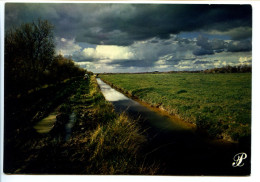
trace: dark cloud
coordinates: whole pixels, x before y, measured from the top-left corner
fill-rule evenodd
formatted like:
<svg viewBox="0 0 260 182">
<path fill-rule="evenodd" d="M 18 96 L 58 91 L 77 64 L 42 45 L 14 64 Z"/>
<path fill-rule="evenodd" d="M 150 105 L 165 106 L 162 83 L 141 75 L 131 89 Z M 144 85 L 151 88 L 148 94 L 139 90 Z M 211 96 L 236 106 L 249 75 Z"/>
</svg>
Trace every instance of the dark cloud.
<svg viewBox="0 0 260 182">
<path fill-rule="evenodd" d="M 158 43 L 160 41 L 156 40 L 152 40 L 151 43 Z"/>
<path fill-rule="evenodd" d="M 212 63 L 208 61 L 203 61 L 197 60 L 199 61 L 194 62 L 194 64 L 203 64 Z"/>
<path fill-rule="evenodd" d="M 244 52 L 251 51 L 252 49 L 252 44 L 250 40 L 244 40 L 242 41 L 232 41 L 228 44 L 227 49 L 227 51 L 232 52 Z"/>
<path fill-rule="evenodd" d="M 98 59 L 94 57 L 86 56 L 81 52 L 76 52 L 72 55 L 72 59 L 77 62 L 95 62 L 99 60 L 100 59 Z"/>
<path fill-rule="evenodd" d="M 222 51 L 226 48 L 227 44 L 224 40 L 216 39 L 214 39 L 210 41 L 210 45 L 212 49 L 213 50 L 219 52 L 222 50 Z"/>
<path fill-rule="evenodd" d="M 244 40 L 236 41 L 232 41 L 228 43 L 223 40 L 215 39 L 210 40 L 206 37 L 200 35 L 197 39 L 196 45 L 200 47 L 198 48 L 196 48 L 193 52 L 193 54 L 197 56 L 210 55 L 215 53 L 219 53 L 224 51 L 231 52 L 244 52 L 251 51 L 252 49 L 252 45 L 251 40 Z"/>
<path fill-rule="evenodd" d="M 232 29 L 227 32 L 223 32 L 222 34 L 226 34 L 230 36 L 232 36 L 230 37 L 234 40 L 239 40 L 246 39 L 252 37 L 252 27 L 240 27 Z"/>
<path fill-rule="evenodd" d="M 202 48 L 207 50 L 211 50 L 212 48 L 211 44 L 208 42 L 208 38 L 200 35 L 201 36 L 198 36 L 196 44 Z"/>
<path fill-rule="evenodd" d="M 196 49 L 193 51 L 194 56 L 195 55 L 198 56 L 209 55 L 214 54 L 214 51 L 212 50 L 200 48 Z"/>
<path fill-rule="evenodd" d="M 122 67 L 126 68 L 133 67 L 150 67 L 154 66 L 152 61 L 146 60 L 115 60 L 112 62 L 106 64 L 111 65 L 116 65 L 118 67 Z"/>
<path fill-rule="evenodd" d="M 184 38 L 183 39 L 179 39 L 178 41 L 179 43 L 183 43 L 188 44 L 192 42 L 188 39 Z"/>
<path fill-rule="evenodd" d="M 200 35 L 201 36 L 198 36 L 196 43 L 197 46 L 199 46 L 199 48 L 196 48 L 193 52 L 194 55 L 198 56 L 209 55 L 214 54 L 213 48 L 211 43 L 209 42 L 208 38 Z"/>
<path fill-rule="evenodd" d="M 201 36 L 198 36 L 196 44 L 201 47 L 200 49 L 196 49 L 193 53 L 195 54 L 193 55 L 203 55 L 217 53 L 223 52 L 227 47 L 227 43 L 223 40 L 218 39 L 214 39 L 210 40 L 206 37 L 199 35 Z"/>
<path fill-rule="evenodd" d="M 76 62 L 96 62 L 100 60 L 92 57 L 84 57 L 79 54 L 73 54 L 72 59 Z"/>
<path fill-rule="evenodd" d="M 220 53 L 226 50 L 224 49 L 220 49 L 213 51 L 216 53 Z"/>
<path fill-rule="evenodd" d="M 168 69 L 175 67 L 177 69 L 194 69 L 194 67 L 200 69 L 205 66 L 212 67 L 219 62 L 224 62 L 238 61 L 241 56 L 250 59 L 252 32 L 252 10 L 250 5 L 194 5 L 145 4 L 71 4 L 53 3 L 49 4 L 43 3 L 6 3 L 5 8 L 5 26 L 6 30 L 25 22 L 31 22 L 40 18 L 49 20 L 55 26 L 54 33 L 56 38 L 57 50 L 67 55 L 71 55 L 73 59 L 81 65 L 85 64 L 92 68 L 105 70 L 106 65 L 111 67 L 123 69 L 133 68 L 139 70 L 145 70 L 145 68 Z M 118 45 L 111 49 L 106 49 L 100 45 Z M 215 63 L 213 59 L 218 59 Z M 212 59 L 212 63 L 207 61 Z"/>
<path fill-rule="evenodd" d="M 226 32 L 239 27 L 246 27 L 250 29 L 252 25 L 252 10 L 250 5 L 184 5 L 178 4 L 174 5 L 164 4 L 38 4 L 6 3 L 6 29 L 23 22 L 31 21 L 39 17 L 50 20 L 55 26 L 55 32 L 59 37 L 72 38 L 76 38 L 76 41 L 85 42 L 96 44 L 119 45 L 130 45 L 136 41 L 145 40 L 155 37 L 162 39 L 169 39 L 171 34 L 177 34 L 181 32 L 206 31 L 215 30 L 219 32 Z M 250 31 L 242 35 L 237 32 L 233 32 L 235 38 L 247 38 L 251 36 Z"/>
</svg>

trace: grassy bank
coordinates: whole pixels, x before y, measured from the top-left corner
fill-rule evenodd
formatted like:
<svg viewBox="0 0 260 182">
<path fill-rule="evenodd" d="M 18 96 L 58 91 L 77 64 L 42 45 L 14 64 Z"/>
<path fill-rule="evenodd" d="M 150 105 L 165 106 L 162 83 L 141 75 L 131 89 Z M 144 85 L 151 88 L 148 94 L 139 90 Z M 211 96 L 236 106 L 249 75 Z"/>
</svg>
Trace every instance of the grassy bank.
<svg viewBox="0 0 260 182">
<path fill-rule="evenodd" d="M 196 124 L 198 128 L 207 132 L 211 137 L 218 138 L 223 138 L 229 140 L 239 140 L 242 138 L 250 136 L 251 120 L 251 73 L 210 74 L 194 73 L 178 73 L 176 74 L 123 74 L 99 75 L 102 79 L 126 93 L 143 101 L 151 105 L 165 110 L 171 114 L 177 115 L 186 121 Z"/>
<path fill-rule="evenodd" d="M 91 77 L 90 82 L 82 79 L 78 80 L 77 87 L 73 86 L 73 93 L 58 106 L 58 112 L 55 123 L 52 130 L 46 134 L 39 134 L 33 128 L 33 124 L 27 124 L 27 130 L 23 133 L 29 137 L 15 140 L 12 141 L 13 147 L 11 148 L 20 154 L 5 168 L 5 172 L 9 173 L 56 174 L 154 174 L 159 168 L 152 162 L 145 162 L 141 153 L 141 146 L 145 144 L 146 138 L 142 135 L 137 123 L 128 119 L 126 115 L 119 115 L 115 113 L 111 104 L 106 102 L 97 85 L 95 78 Z M 67 126 L 72 120 L 74 124 L 68 136 Z M 16 156 L 14 153 L 8 155 L 6 159 Z"/>
</svg>

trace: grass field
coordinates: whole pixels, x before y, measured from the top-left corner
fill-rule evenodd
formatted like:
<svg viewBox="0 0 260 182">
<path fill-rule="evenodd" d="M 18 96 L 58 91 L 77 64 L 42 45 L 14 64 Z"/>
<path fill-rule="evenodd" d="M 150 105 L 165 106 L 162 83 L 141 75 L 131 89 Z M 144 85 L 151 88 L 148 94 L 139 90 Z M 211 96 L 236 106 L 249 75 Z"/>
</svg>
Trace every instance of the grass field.
<svg viewBox="0 0 260 182">
<path fill-rule="evenodd" d="M 162 108 L 171 114 L 175 114 L 184 120 L 196 124 L 197 128 L 206 131 L 211 137 L 237 141 L 245 137 L 250 136 L 251 126 L 251 73 L 210 74 L 196 73 L 177 73 L 173 74 L 118 74 L 100 75 L 100 78 L 117 88 L 130 95 L 136 97 L 152 106 Z"/>
</svg>

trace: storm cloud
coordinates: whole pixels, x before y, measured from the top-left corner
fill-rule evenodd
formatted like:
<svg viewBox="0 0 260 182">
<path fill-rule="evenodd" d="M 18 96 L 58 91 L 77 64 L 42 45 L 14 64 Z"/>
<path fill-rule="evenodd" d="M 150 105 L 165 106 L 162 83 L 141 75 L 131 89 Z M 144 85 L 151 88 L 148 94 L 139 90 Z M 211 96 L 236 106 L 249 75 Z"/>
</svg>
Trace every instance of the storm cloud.
<svg viewBox="0 0 260 182">
<path fill-rule="evenodd" d="M 158 4 L 69 4 L 18 4 L 8 3 L 6 6 L 6 27 L 8 28 L 22 22 L 29 22 L 40 17 L 44 19 L 48 19 L 56 26 L 56 34 L 66 38 L 75 37 L 76 41 L 92 43 L 93 44 L 118 45 L 131 45 L 135 41 L 146 40 L 155 37 L 162 39 L 169 39 L 171 34 L 177 34 L 181 32 L 198 31 L 210 31 L 227 32 L 228 30 L 232 37 L 232 30 L 242 27 L 250 28 L 252 25 L 252 14 L 251 6 L 247 5 L 180 5 Z M 244 38 L 248 38 L 252 35 L 247 31 Z M 243 37 L 242 35 L 238 36 L 233 32 L 235 37 Z"/>
<path fill-rule="evenodd" d="M 97 72 L 107 69 L 110 71 L 122 71 L 130 68 L 134 70 L 143 71 L 154 69 L 164 71 L 175 69 L 179 70 L 186 69 L 201 69 L 206 65 L 213 67 L 227 64 L 240 63 L 240 59 L 242 55 L 248 59 L 250 58 L 252 47 L 251 43 L 252 35 L 252 7 L 249 5 L 237 5 L 175 4 L 145 4 L 91 3 L 6 3 L 5 8 L 5 30 L 18 26 L 22 23 L 35 21 L 39 18 L 48 20 L 55 26 L 54 33 L 57 52 L 66 56 L 70 56 L 81 66 L 85 65 L 87 69 L 91 69 Z M 234 53 L 236 54 L 227 62 L 221 60 Z M 219 60 L 218 62 L 206 60 L 208 59 Z"/>
<path fill-rule="evenodd" d="M 251 41 L 247 40 L 242 40 L 244 41 L 231 41 L 228 45 L 227 49 L 229 50 L 227 51 L 234 52 L 244 52 L 251 51 L 252 49 L 252 45 Z"/>
</svg>

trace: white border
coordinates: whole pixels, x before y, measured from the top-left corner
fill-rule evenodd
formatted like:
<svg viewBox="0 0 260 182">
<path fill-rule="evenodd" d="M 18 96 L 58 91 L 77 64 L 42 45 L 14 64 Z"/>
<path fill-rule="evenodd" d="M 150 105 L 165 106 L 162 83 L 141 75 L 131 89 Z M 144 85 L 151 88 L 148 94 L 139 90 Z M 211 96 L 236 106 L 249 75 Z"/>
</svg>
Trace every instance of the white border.
<svg viewBox="0 0 260 182">
<path fill-rule="evenodd" d="M 4 5 L 1 1 L 0 4 L 0 40 L 1 38 L 0 47 L 0 85 L 0 132 L 0 154 L 1 154 L 0 159 L 1 165 L 0 163 L 1 176 L 0 181 L 5 181 L 4 180 L 2 180 L 3 170 L 3 147 L 4 133 L 3 128 L 4 124 L 4 107 L 3 109 L 4 101 L 4 88 L 3 90 L 4 84 L 4 39 L 3 41 L 4 33 Z"/>
<path fill-rule="evenodd" d="M 186 182 L 190 181 L 195 182 L 254 182 L 259 181 L 260 177 L 259 173 L 260 169 L 259 165 L 260 161 L 259 159 L 260 151 L 258 138 L 260 138 L 260 121 L 258 121 L 260 112 L 259 101 L 260 103 L 260 95 L 259 97 L 260 90 L 258 85 L 260 76 L 260 71 L 258 70 L 260 67 L 260 52 L 259 47 L 260 35 L 260 28 L 257 20 L 260 16 L 260 2 L 247 0 L 245 1 L 238 1 L 234 2 L 234 0 L 230 1 L 131 1 L 133 0 L 125 1 L 46 1 L 30 0 L 26 1 L 22 0 L 4 0 L 0 2 L 0 22 L 1 26 L 0 35 L 1 40 L 0 51 L 1 49 L 0 56 L 1 61 L 0 64 L 0 117 L 1 134 L 0 138 L 1 144 L 0 148 L 1 156 L 1 177 L 0 181 L 3 182 L 42 182 L 56 182 L 60 181 L 64 182 L 79 181 L 104 181 L 109 182 L 120 181 L 124 181 L 128 182 L 149 180 L 151 182 L 163 181 L 167 182 L 171 181 Z M 120 176 L 82 175 L 83 176 L 67 175 L 64 176 L 58 175 L 9 175 L 3 174 L 3 113 L 3 92 L 4 80 L 3 76 L 4 66 L 4 28 L 4 4 L 7 2 L 20 2 L 43 3 L 148 3 L 152 4 L 154 3 L 163 4 L 167 3 L 178 4 L 251 4 L 253 8 L 253 56 L 253 76 L 252 99 L 252 154 L 251 165 L 252 169 L 250 177 L 208 177 L 190 176 L 189 177 L 171 176 Z"/>
</svg>

